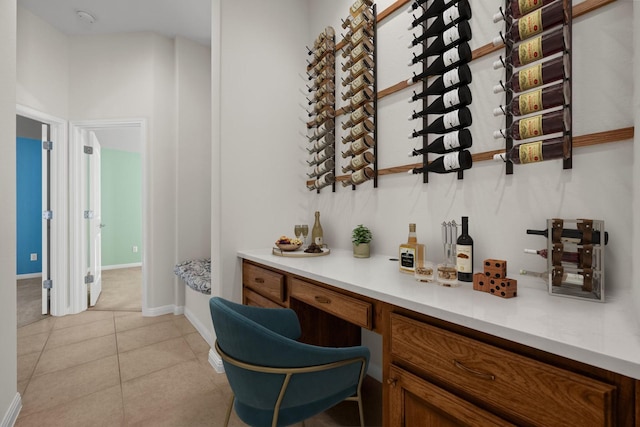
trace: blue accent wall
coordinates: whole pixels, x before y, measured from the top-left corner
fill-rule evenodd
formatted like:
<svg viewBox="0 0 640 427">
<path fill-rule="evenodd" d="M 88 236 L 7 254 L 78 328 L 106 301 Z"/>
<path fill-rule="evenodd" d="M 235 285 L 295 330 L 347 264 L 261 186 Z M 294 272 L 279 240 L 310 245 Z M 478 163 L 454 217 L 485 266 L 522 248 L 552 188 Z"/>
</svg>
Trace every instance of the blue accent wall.
<svg viewBox="0 0 640 427">
<path fill-rule="evenodd" d="M 29 274 L 42 272 L 42 172 L 42 149 L 40 140 L 25 138 L 16 138 L 17 220 L 17 274 Z M 30 261 L 30 253 L 37 253 L 37 261 Z"/>
</svg>

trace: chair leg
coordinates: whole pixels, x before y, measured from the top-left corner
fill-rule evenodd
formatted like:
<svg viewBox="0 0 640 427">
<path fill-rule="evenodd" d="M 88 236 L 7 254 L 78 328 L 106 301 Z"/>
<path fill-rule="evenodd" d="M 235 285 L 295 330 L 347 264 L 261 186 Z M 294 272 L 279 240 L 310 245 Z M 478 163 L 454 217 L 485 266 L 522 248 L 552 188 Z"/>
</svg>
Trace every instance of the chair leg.
<svg viewBox="0 0 640 427">
<path fill-rule="evenodd" d="M 363 427 L 365 426 L 364 421 L 364 416 L 362 400 L 361 396 L 358 396 L 357 402 L 358 404 L 359 414 L 360 422 L 360 426 Z"/>
<path fill-rule="evenodd" d="M 229 423 L 232 410 L 235 398 L 235 395 L 232 395 L 230 402 L 230 403 L 227 410 L 225 422 L 224 426 L 227 427 Z"/>
</svg>

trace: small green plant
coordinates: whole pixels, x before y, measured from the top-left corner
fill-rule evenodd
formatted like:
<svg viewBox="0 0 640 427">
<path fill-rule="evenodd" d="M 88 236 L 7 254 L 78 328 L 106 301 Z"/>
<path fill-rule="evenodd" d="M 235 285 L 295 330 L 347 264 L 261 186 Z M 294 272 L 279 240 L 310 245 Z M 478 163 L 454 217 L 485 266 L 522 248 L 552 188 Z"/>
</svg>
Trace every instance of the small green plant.
<svg viewBox="0 0 640 427">
<path fill-rule="evenodd" d="M 361 224 L 357 226 L 357 227 L 353 229 L 352 236 L 352 244 L 358 245 L 364 243 L 369 243 L 372 239 L 372 234 L 370 230 L 366 227 Z"/>
</svg>

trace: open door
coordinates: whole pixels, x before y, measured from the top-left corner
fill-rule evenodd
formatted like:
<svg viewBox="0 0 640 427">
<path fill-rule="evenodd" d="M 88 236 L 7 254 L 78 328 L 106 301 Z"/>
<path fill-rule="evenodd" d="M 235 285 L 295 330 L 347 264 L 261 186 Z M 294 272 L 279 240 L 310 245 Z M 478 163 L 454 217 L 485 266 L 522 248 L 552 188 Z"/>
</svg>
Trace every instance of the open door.
<svg viewBox="0 0 640 427">
<path fill-rule="evenodd" d="M 81 195 L 85 225 L 83 227 L 83 250 L 82 258 L 84 265 L 84 282 L 87 286 L 88 300 L 89 307 L 95 305 L 101 293 L 101 229 L 105 225 L 101 223 L 100 160 L 100 144 L 94 132 L 81 129 L 81 133 L 83 144 L 82 148 L 84 153 L 81 175 Z"/>
<path fill-rule="evenodd" d="M 52 286 L 51 257 L 51 223 L 53 219 L 53 214 L 51 206 L 51 156 L 52 144 L 50 136 L 50 125 L 43 123 L 41 132 L 42 148 L 42 205 L 43 209 L 42 220 L 42 292 L 41 299 L 42 301 L 41 314 L 50 314 L 50 290 Z"/>
</svg>

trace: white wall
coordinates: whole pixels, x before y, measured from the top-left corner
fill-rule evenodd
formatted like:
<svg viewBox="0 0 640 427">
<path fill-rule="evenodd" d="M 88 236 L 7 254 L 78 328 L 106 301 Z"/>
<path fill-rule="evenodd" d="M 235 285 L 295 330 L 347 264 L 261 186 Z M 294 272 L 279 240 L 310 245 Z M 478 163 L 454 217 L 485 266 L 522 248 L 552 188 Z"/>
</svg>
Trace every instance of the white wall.
<svg viewBox="0 0 640 427">
<path fill-rule="evenodd" d="M 0 5 L 0 77 L 0 141 L 3 141 L 3 154 L 0 158 L 0 199 L 5 207 L 0 212 L 0 239 L 2 246 L 0 253 L 0 321 L 0 336 L 3 343 L 0 347 L 0 425 L 12 425 L 16 418 L 20 398 L 17 392 L 16 303 L 15 271 L 16 265 L 16 222 L 15 213 L 16 193 L 15 169 L 16 159 L 15 155 L 16 121 L 15 109 L 16 91 L 16 0 L 1 0 Z"/>
</svg>

